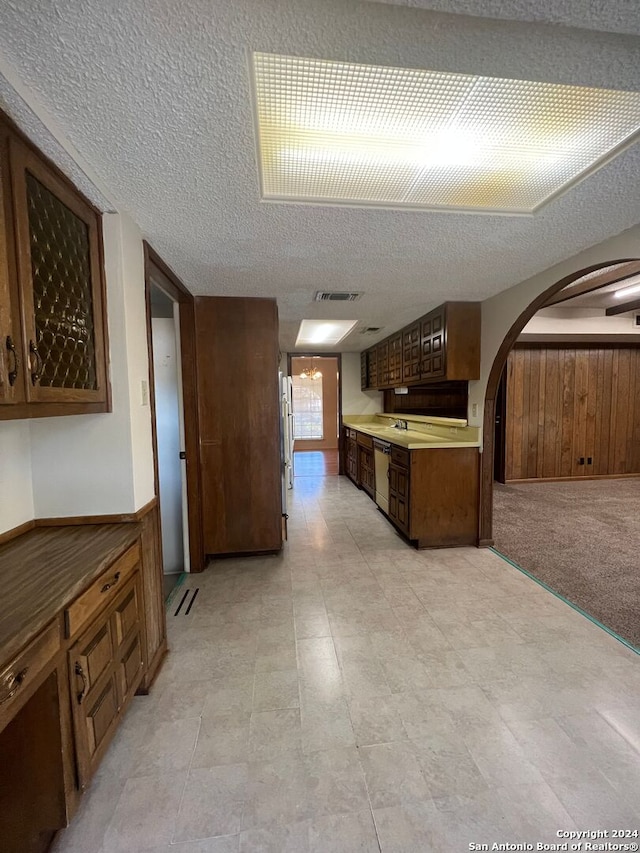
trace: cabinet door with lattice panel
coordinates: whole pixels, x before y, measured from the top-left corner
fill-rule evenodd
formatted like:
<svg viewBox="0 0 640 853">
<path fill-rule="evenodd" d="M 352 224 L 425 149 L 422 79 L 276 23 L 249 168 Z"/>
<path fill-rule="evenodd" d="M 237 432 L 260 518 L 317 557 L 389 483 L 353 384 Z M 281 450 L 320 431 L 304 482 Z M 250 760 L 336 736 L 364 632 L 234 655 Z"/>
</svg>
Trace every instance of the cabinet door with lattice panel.
<svg viewBox="0 0 640 853">
<path fill-rule="evenodd" d="M 27 372 L 27 398 L 30 403 L 43 403 L 43 414 L 48 412 L 44 405 L 57 403 L 76 404 L 74 411 L 82 411 L 81 405 L 90 405 L 89 411 L 108 411 L 104 285 L 100 243 L 101 238 L 99 214 L 62 178 L 28 147 L 16 138 L 11 138 L 10 153 L 18 274 L 24 317 L 23 361 Z"/>
<path fill-rule="evenodd" d="M 15 262 L 12 222 L 9 159 L 9 130 L 0 120 L 0 405 L 15 404 L 24 402 L 25 385 L 24 366 L 22 359 L 19 300 L 15 272 Z"/>
</svg>

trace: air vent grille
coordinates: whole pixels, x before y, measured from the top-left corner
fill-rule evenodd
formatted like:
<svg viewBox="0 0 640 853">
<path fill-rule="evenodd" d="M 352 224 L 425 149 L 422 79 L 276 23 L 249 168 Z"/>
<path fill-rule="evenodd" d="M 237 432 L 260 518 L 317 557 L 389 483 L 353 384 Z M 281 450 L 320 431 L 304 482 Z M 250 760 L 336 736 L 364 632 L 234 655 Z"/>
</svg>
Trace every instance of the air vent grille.
<svg viewBox="0 0 640 853">
<path fill-rule="evenodd" d="M 318 291 L 315 296 L 315 301 L 321 302 L 330 301 L 353 302 L 359 299 L 363 295 L 359 292 L 340 292 Z"/>
<path fill-rule="evenodd" d="M 381 331 L 382 327 L 366 327 L 361 330 L 360 334 L 372 334 Z"/>
</svg>

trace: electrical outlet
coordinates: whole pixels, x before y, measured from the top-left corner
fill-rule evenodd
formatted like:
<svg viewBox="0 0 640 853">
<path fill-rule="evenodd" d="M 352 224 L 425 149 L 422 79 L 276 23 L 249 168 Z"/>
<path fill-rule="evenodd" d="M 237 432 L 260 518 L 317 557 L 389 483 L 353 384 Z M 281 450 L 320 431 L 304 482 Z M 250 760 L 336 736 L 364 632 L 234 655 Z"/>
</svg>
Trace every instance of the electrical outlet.
<svg viewBox="0 0 640 853">
<path fill-rule="evenodd" d="M 141 398 L 141 406 L 145 407 L 149 406 L 149 385 L 148 380 L 142 379 L 140 384 Z"/>
<path fill-rule="evenodd" d="M 478 405 L 477 403 L 473 403 L 471 409 L 472 407 L 472 417 L 477 417 L 478 413 Z"/>
</svg>

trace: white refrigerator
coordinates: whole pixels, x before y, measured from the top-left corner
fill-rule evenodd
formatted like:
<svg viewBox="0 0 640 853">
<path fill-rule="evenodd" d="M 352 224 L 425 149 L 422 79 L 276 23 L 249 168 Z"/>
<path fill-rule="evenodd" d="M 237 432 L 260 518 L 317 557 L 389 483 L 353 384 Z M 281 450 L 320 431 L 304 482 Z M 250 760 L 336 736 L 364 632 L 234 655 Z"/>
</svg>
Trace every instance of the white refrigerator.
<svg viewBox="0 0 640 853">
<path fill-rule="evenodd" d="M 294 416 L 292 410 L 292 381 L 290 376 L 280 374 L 281 408 L 282 469 L 283 473 L 283 513 L 286 513 L 286 495 L 288 490 L 293 488 L 293 455 L 294 433 Z"/>
</svg>

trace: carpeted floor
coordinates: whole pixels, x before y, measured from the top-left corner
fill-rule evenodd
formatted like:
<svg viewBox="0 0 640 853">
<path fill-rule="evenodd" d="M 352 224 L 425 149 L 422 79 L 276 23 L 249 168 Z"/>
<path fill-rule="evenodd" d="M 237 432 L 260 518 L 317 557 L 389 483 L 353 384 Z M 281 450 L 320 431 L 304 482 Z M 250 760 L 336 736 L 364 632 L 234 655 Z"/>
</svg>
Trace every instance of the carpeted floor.
<svg viewBox="0 0 640 853">
<path fill-rule="evenodd" d="M 640 649 L 640 479 L 621 479 L 503 485 L 496 483 L 494 490 L 494 537 L 496 549 L 636 647 Z"/>
</svg>

